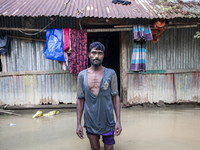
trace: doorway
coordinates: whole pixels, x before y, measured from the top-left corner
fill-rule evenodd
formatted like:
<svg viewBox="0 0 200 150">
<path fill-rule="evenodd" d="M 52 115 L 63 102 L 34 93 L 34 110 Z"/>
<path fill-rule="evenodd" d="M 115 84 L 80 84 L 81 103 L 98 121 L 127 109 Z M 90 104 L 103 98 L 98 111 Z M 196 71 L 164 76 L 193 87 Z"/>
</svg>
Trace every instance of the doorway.
<svg viewBox="0 0 200 150">
<path fill-rule="evenodd" d="M 108 68 L 114 69 L 116 73 L 118 78 L 118 90 L 120 94 L 120 56 L 119 39 L 119 32 L 99 32 L 97 33 L 87 33 L 88 39 L 88 47 L 89 49 L 89 45 L 93 42 L 95 42 L 97 41 L 102 43 L 105 47 L 105 54 L 104 58 L 103 63 L 102 65 Z M 89 65 L 90 67 L 90 62 Z"/>
</svg>

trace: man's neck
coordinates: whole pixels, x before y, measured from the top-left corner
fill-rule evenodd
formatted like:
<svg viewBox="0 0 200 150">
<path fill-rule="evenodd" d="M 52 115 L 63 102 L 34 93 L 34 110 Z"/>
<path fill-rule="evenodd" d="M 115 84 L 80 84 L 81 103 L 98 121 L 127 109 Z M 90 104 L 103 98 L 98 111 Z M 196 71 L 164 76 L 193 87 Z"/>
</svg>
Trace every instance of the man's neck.
<svg viewBox="0 0 200 150">
<path fill-rule="evenodd" d="M 103 65 L 96 67 L 95 68 L 92 64 L 90 68 L 90 69 L 94 71 L 99 71 L 103 69 L 105 68 L 102 66 Z"/>
</svg>

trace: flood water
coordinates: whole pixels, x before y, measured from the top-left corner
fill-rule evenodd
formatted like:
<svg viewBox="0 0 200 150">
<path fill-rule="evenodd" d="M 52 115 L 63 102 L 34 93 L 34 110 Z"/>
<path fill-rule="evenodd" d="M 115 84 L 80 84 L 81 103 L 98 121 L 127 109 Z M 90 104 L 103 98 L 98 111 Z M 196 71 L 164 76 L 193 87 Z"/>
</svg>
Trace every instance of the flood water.
<svg viewBox="0 0 200 150">
<path fill-rule="evenodd" d="M 200 150 L 200 108 L 178 109 L 145 109 L 123 108 L 121 117 L 123 130 L 120 136 L 115 137 L 116 144 L 114 145 L 115 150 Z M 0 150 L 51 150 L 55 149 L 60 150 L 91 150 L 87 136 L 82 140 L 77 137 L 75 133 L 76 129 L 76 114 L 75 110 L 68 111 L 64 110 L 60 110 L 60 115 L 49 117 L 41 117 L 34 120 L 32 117 L 36 111 L 35 111 L 24 114 L 24 112 L 21 117 L 15 116 L 8 116 L 0 115 Z M 101 149 L 103 150 L 103 144 L 101 141 Z M 11 123 L 16 124 L 15 126 L 10 126 Z M 46 114 L 47 110 L 41 110 Z"/>
</svg>

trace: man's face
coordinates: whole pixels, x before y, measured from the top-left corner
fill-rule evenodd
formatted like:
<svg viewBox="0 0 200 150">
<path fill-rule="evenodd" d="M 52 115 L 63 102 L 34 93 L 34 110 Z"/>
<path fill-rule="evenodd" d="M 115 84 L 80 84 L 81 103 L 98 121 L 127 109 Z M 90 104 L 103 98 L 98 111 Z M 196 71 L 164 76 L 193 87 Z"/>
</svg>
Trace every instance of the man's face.
<svg viewBox="0 0 200 150">
<path fill-rule="evenodd" d="M 91 65 L 95 66 L 93 67 L 98 67 L 102 65 L 103 60 L 104 56 L 104 52 L 101 50 L 96 50 L 96 48 L 92 48 L 89 54 L 90 61 Z"/>
</svg>

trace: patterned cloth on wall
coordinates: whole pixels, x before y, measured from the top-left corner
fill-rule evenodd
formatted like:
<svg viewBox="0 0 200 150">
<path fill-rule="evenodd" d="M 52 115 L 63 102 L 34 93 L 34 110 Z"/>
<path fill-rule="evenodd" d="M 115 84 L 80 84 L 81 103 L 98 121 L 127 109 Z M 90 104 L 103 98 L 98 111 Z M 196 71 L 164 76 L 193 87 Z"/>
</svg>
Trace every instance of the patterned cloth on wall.
<svg viewBox="0 0 200 150">
<path fill-rule="evenodd" d="M 80 71 L 81 71 L 88 68 L 88 60 L 87 43 L 87 31 L 86 29 L 80 30 L 75 29 L 71 29 L 71 53 L 68 58 L 69 66 L 69 70 L 71 74 L 75 74 L 76 76 L 77 77 Z"/>
<path fill-rule="evenodd" d="M 149 41 L 153 40 L 152 33 L 151 35 L 151 30 L 149 26 L 150 25 L 140 25 L 136 24 L 138 25 L 133 25 L 133 40 L 139 41 L 146 40 L 144 41 Z"/>
<path fill-rule="evenodd" d="M 146 72 L 146 41 L 134 41 L 133 51 L 132 55 L 131 64 L 130 70 L 137 72 L 142 72 L 140 71 Z"/>
</svg>

